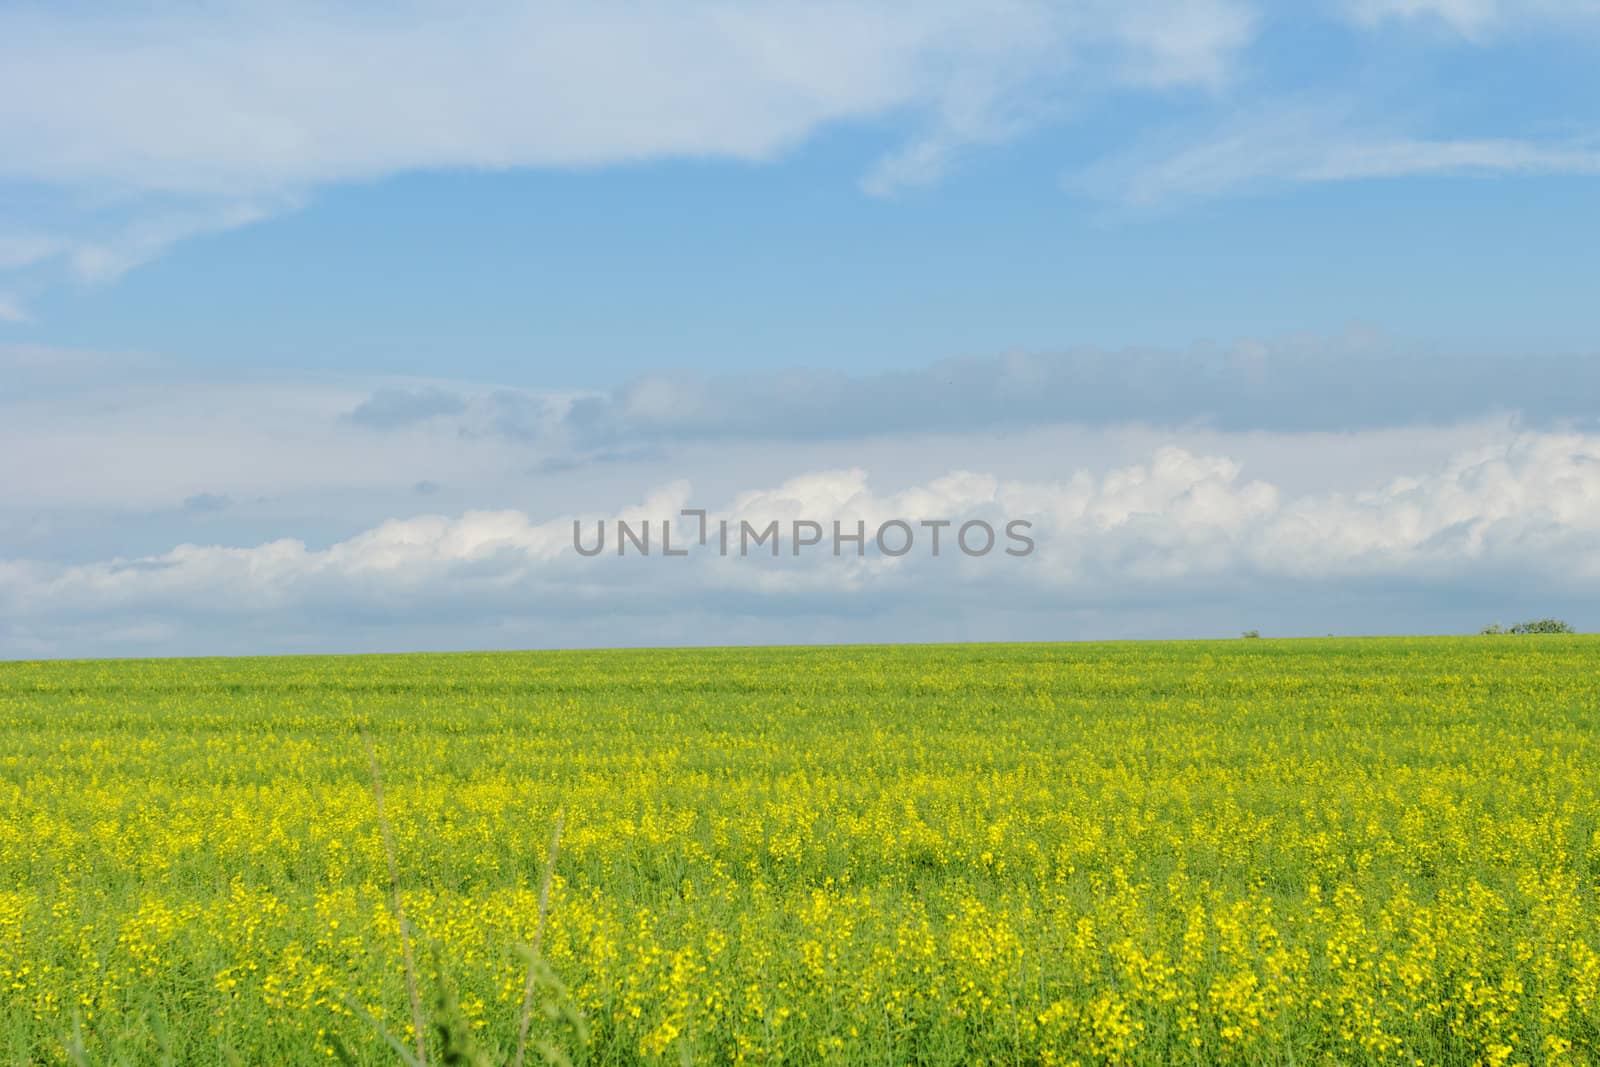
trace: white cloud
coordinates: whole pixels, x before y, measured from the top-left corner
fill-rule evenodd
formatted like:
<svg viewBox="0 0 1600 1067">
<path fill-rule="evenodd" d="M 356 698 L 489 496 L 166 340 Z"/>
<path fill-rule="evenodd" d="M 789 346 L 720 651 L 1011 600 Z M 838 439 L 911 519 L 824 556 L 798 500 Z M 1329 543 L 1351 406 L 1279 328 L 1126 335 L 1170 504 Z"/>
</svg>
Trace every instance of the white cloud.
<svg viewBox="0 0 1600 1067">
<path fill-rule="evenodd" d="M 1167 3 L 1143 4 L 1116 4 L 1110 8 L 1109 17 L 1115 20 L 1119 33 L 1130 45 L 1130 57 L 1121 71 L 1133 83 L 1161 87 L 1195 84 L 1219 88 L 1231 79 L 1233 58 L 1253 40 L 1260 19 L 1254 9 L 1240 4 L 1176 1 Z"/>
<path fill-rule="evenodd" d="M 1600 175 L 1600 134 L 1546 141 L 1505 138 L 1430 138 L 1390 132 L 1381 123 L 1352 116 L 1349 106 L 1322 103 L 1276 105 L 1196 139 L 1147 145 L 1103 160 L 1068 178 L 1068 188 L 1134 208 L 1159 208 L 1283 185 L 1431 175 L 1489 176 L 1502 175 Z"/>
<path fill-rule="evenodd" d="M 863 189 L 874 195 L 888 195 L 904 187 L 930 184 L 942 177 L 954 158 L 969 148 L 1006 141 L 1070 108 L 1071 95 L 1055 91 L 1064 75 L 1076 72 L 1079 98 L 1107 85 L 1134 86 L 1150 89 L 1219 88 L 1229 79 L 1232 63 L 1253 38 L 1257 20 L 1251 8 L 1227 0 L 1158 0 L 1134 4 L 1082 3 L 1064 6 L 1032 25 L 1019 24 L 1013 39 L 996 42 L 993 63 L 974 68 L 953 65 L 935 97 L 930 129 L 882 159 L 862 178 Z M 1106 41 L 1116 42 L 1109 57 L 1097 54 L 1097 46 Z M 1098 68 L 1095 75 L 1085 76 L 1082 68 Z"/>
<path fill-rule="evenodd" d="M 1205 0 L 1198 11 L 1169 0 L 1146 0 L 1130 10 L 1096 0 L 1061 5 L 1021 0 L 982 4 L 947 1 L 915 5 L 696 2 L 670 5 L 493 3 L 467 14 L 449 7 L 366 8 L 292 4 L 273 8 L 139 6 L 114 12 L 14 6 L 0 10 L 0 138 L 7 146 L 0 174 L 27 180 L 230 195 L 373 177 L 411 168 L 593 165 L 667 156 L 771 157 L 826 122 L 874 117 L 905 106 L 942 109 L 954 85 L 1018 90 L 1082 57 L 1108 54 L 1129 81 L 1180 83 L 1214 80 L 1248 34 L 1249 20 L 1233 0 Z"/>
<path fill-rule="evenodd" d="M 1135 3 L 941 0 L 918 4 L 699 0 L 676 4 L 494 1 L 467 11 L 447 5 L 359 6 L 138 4 L 112 9 L 0 5 L 0 181 L 89 193 L 93 232 L 84 232 L 71 205 L 49 235 L 0 239 L 0 271 L 64 261 L 80 280 L 112 279 L 183 238 L 238 226 L 291 209 L 318 187 L 425 169 L 589 167 L 667 158 L 772 159 L 830 124 L 905 118 L 923 131 L 871 171 L 865 183 L 876 192 L 934 179 L 964 146 L 1008 140 L 1070 100 L 1114 89 L 1217 84 L 1254 26 L 1243 0 L 1139 0 Z"/>
<path fill-rule="evenodd" d="M 68 194 L 43 234 L 36 211 L 0 223 L 30 230 L 0 238 L 0 272 L 58 268 L 79 281 L 108 281 L 188 237 L 226 230 L 291 210 L 321 187 L 419 170 L 596 167 L 676 157 L 771 161 L 830 125 L 892 122 L 891 147 L 861 176 L 862 189 L 877 196 L 937 181 L 966 153 L 1102 107 L 1112 93 L 1175 91 L 1258 93 L 1238 72 L 1264 18 L 1251 0 L 933 0 L 920 4 L 695 0 L 679 4 L 494 0 L 467 13 L 448 5 L 249 5 L 0 6 L 0 183 Z M 1273 181 L 1312 182 L 1441 173 L 1596 173 L 1600 152 L 1593 140 L 1454 135 L 1430 137 L 1402 129 L 1305 125 L 1306 115 L 1290 111 L 1221 131 L 1205 141 L 1112 157 L 1085 175 L 1082 184 L 1099 196 L 1134 204 L 1174 203 Z M 1352 0 L 1343 8 L 1351 21 L 1377 29 L 1405 19 L 1433 18 L 1476 40 L 1509 25 L 1567 26 L 1596 15 L 1600 0 Z"/>
<path fill-rule="evenodd" d="M 96 223 L 96 231 L 87 236 L 49 235 L 36 234 L 0 239 L 0 272 L 36 272 L 59 264 L 73 280 L 94 284 L 114 281 L 130 270 L 161 256 L 170 246 L 195 237 L 240 228 L 293 210 L 300 201 L 287 193 L 269 197 L 223 199 L 208 203 L 197 201 L 177 207 L 152 207 L 137 198 L 116 212 L 124 218 L 115 224 Z"/>
<path fill-rule="evenodd" d="M 1434 173 L 1457 174 L 1600 174 L 1600 148 L 1591 139 L 1547 144 L 1507 139 L 1453 140 L 1427 140 L 1395 138 L 1351 142 L 1333 146 L 1324 154 L 1310 158 L 1289 176 L 1295 180 L 1320 181 L 1391 177 Z"/>
<path fill-rule="evenodd" d="M 1580 22 L 1600 19 L 1600 0 L 1350 0 L 1347 10 L 1358 24 L 1373 26 L 1396 20 L 1436 19 L 1469 40 L 1482 40 L 1492 32 L 1515 24 Z"/>
<path fill-rule="evenodd" d="M 55 238 L 37 234 L 0 235 L 0 270 L 15 270 L 31 266 L 58 255 L 63 249 L 63 243 Z"/>
<path fill-rule="evenodd" d="M 0 291 L 0 323 L 20 324 L 29 321 L 30 317 L 20 299 L 10 294 Z"/>
<path fill-rule="evenodd" d="M 114 281 L 128 271 L 158 257 L 174 244 L 199 236 L 238 228 L 259 222 L 292 209 L 298 201 L 292 197 L 281 195 L 275 197 L 232 200 L 204 207 L 195 207 L 135 218 L 119 230 L 101 238 L 64 243 L 64 253 L 74 274 L 82 281 L 96 283 Z"/>
<path fill-rule="evenodd" d="M 212 630 L 246 625 L 299 633 L 314 619 L 388 620 L 396 625 L 462 618 L 569 619 L 577 623 L 670 616 L 689 602 L 711 613 L 804 616 L 919 610 L 932 617 L 964 606 L 1006 604 L 1035 613 L 1068 604 L 1135 604 L 1154 595 L 1169 601 L 1198 589 L 1218 603 L 1263 581 L 1315 611 L 1317 583 L 1381 580 L 1438 588 L 1540 588 L 1591 597 L 1600 587 L 1600 436 L 1529 434 L 1459 455 L 1446 464 L 1358 492 L 1293 494 L 1262 480 L 1246 480 L 1234 459 L 1165 446 L 1141 463 L 1095 475 L 1084 469 L 1056 480 L 1022 482 L 961 470 L 898 491 L 880 492 L 863 469 L 820 471 L 733 495 L 711 513 L 711 521 L 816 519 L 866 522 L 869 532 L 886 519 L 1031 520 L 1038 549 L 1031 557 L 970 559 L 948 548 L 943 556 L 836 558 L 827 548 L 800 556 L 721 558 L 713 543 L 685 559 L 581 558 L 571 550 L 572 516 L 505 510 L 392 520 L 318 550 L 298 540 L 276 540 L 247 548 L 188 544 L 154 555 L 72 565 L 0 562 L 0 610 L 14 641 L 72 623 L 98 630 L 159 624 L 188 633 L 191 646 Z M 687 483 L 674 482 L 610 517 L 673 520 L 682 507 L 701 504 Z"/>
</svg>

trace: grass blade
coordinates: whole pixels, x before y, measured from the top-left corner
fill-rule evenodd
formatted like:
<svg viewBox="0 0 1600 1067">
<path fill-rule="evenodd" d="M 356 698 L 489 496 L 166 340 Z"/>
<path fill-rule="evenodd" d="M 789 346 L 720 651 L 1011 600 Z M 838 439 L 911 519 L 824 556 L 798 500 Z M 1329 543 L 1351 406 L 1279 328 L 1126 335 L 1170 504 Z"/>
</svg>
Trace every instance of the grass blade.
<svg viewBox="0 0 1600 1067">
<path fill-rule="evenodd" d="M 400 886 L 398 869 L 391 828 L 385 812 L 384 794 L 378 758 L 369 734 L 363 727 L 360 734 L 368 753 L 378 820 L 387 863 L 393 909 L 399 926 L 406 981 L 411 1011 L 416 1052 L 415 1063 L 420 1067 L 427 1066 L 425 1021 L 423 1017 L 413 954 Z"/>
<path fill-rule="evenodd" d="M 536 962 L 539 956 L 548 907 L 549 894 L 558 853 L 563 821 L 563 812 L 558 809 L 549 853 L 540 890 L 536 925 L 519 1022 L 518 1041 L 513 1061 L 514 1067 L 523 1067 L 529 1029 L 531 1021 L 537 975 Z"/>
</svg>

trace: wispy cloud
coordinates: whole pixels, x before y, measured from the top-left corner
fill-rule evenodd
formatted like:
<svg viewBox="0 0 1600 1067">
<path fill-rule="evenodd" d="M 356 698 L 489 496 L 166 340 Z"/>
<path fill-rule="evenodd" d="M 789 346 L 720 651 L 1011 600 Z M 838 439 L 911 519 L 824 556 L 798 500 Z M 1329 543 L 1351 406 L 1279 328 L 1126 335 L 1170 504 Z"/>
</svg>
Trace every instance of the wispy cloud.
<svg viewBox="0 0 1600 1067">
<path fill-rule="evenodd" d="M 282 5 L 268 16 L 248 7 L 140 4 L 114 9 L 0 5 L 0 181 L 87 192 L 126 204 L 125 220 L 87 235 L 69 223 L 50 235 L 0 241 L 0 271 L 64 261 L 80 279 L 112 279 L 183 238 L 239 226 L 285 210 L 319 187 L 424 169 L 598 166 L 667 158 L 773 159 L 829 124 L 896 119 L 922 131 L 876 166 L 864 182 L 875 193 L 934 179 L 966 146 L 1004 141 L 1030 128 L 1065 100 L 1114 89 L 1216 84 L 1251 35 L 1253 22 L 1243 0 L 1143 0 L 1139 3 L 939 0 L 929 3 L 730 4 L 709 0 L 673 5 L 526 3 L 500 0 L 466 14 L 447 8 Z"/>
<path fill-rule="evenodd" d="M 64 256 L 76 278 L 93 284 L 114 281 L 125 273 L 158 257 L 174 244 L 206 234 L 219 233 L 253 224 L 291 210 L 300 203 L 297 197 L 281 194 L 276 196 L 229 201 L 134 217 L 122 227 L 102 237 L 64 243 Z"/>
<path fill-rule="evenodd" d="M 19 297 L 0 291 L 0 323 L 20 324 L 29 321 L 29 316 Z"/>
<path fill-rule="evenodd" d="M 944 81 L 924 101 L 925 128 L 903 146 L 880 159 L 861 180 L 863 190 L 881 196 L 939 180 L 957 157 L 971 149 L 1009 141 L 1118 89 L 1216 89 L 1230 80 L 1235 63 L 1254 38 L 1258 20 L 1252 8 L 1236 0 L 1161 0 L 1117 4 L 1091 1 L 1060 6 L 1031 20 L 995 24 L 986 43 L 992 62 L 962 67 L 950 64 Z"/>
<path fill-rule="evenodd" d="M 0 235 L 0 271 L 19 270 L 42 262 L 62 253 L 66 245 L 60 239 L 37 234 Z"/>
<path fill-rule="evenodd" d="M 196 237 L 240 228 L 289 212 L 301 203 L 298 196 L 283 194 L 208 202 L 203 199 L 160 197 L 153 205 L 147 197 L 118 198 L 96 210 L 94 220 L 75 224 L 82 233 L 32 234 L 0 238 L 0 275 L 30 278 L 36 285 L 54 276 L 86 284 L 106 284 L 163 254 L 171 246 Z"/>
<path fill-rule="evenodd" d="M 828 122 L 877 116 L 902 107 L 941 109 L 950 99 L 1005 96 L 1075 65 L 1112 68 L 1125 81 L 1164 85 L 1214 81 L 1249 35 L 1250 19 L 1238 0 L 1148 0 L 1132 6 L 1092 0 L 1063 5 L 1024 0 L 995 3 L 736 5 L 700 1 L 669 6 L 494 3 L 467 18 L 445 8 L 367 9 L 288 5 L 266 17 L 236 8 L 140 6 L 110 12 L 12 6 L 0 11 L 0 99 L 30 102 L 0 109 L 1 174 L 29 180 L 231 195 L 376 176 L 413 168 L 594 165 L 670 155 L 766 159 Z"/>
<path fill-rule="evenodd" d="M 1351 105 L 1319 103 L 1280 104 L 1222 125 L 1201 136 L 1159 140 L 1100 161 L 1066 177 L 1068 190 L 1138 210 L 1166 209 L 1208 199 L 1266 190 L 1284 185 L 1401 178 L 1409 176 L 1600 175 L 1600 133 L 1557 140 L 1413 136 L 1384 129 L 1381 124 L 1354 113 Z"/>
<path fill-rule="evenodd" d="M 121 207 L 87 223 L 70 209 L 41 235 L 36 218 L 1 219 L 0 272 L 59 269 L 77 280 L 108 281 L 189 237 L 226 230 L 290 210 L 323 187 L 421 170 L 595 167 L 677 158 L 773 161 L 829 126 L 870 125 L 888 144 L 859 180 L 863 191 L 878 196 L 938 181 L 969 152 L 1085 115 L 1101 115 L 1131 94 L 1164 101 L 1180 90 L 1245 114 L 1207 138 L 1113 153 L 1073 182 L 1103 198 L 1140 205 L 1169 205 L 1275 182 L 1301 183 L 1431 174 L 1595 173 L 1600 153 L 1592 139 L 1555 140 L 1461 130 L 1427 135 L 1396 124 L 1312 125 L 1294 107 L 1250 113 L 1251 102 L 1281 97 L 1286 87 L 1262 76 L 1250 54 L 1265 24 L 1326 19 L 1309 9 L 1272 10 L 1250 0 L 1024 0 L 781 4 L 695 0 L 670 6 L 497 0 L 466 15 L 447 7 L 278 5 L 269 16 L 243 5 L 0 6 L 0 184 L 69 191 Z M 1376 34 L 1403 20 L 1431 19 L 1481 41 L 1504 25 L 1562 27 L 1597 16 L 1599 0 L 1349 0 L 1343 14 Z M 1141 114 L 1124 135 L 1138 142 L 1149 126 Z"/>
<path fill-rule="evenodd" d="M 1357 23 L 1371 27 L 1394 21 L 1436 20 L 1469 40 L 1483 41 L 1494 32 L 1513 26 L 1542 23 L 1563 23 L 1600 22 L 1600 3 L 1595 0 L 1348 0 L 1346 11 Z"/>
</svg>

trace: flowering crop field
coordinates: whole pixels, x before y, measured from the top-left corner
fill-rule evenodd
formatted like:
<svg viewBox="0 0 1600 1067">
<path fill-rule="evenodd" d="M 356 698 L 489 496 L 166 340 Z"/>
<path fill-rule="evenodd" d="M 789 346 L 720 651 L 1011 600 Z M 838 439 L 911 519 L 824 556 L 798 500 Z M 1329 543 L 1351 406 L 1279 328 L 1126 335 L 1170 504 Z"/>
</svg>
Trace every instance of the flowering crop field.
<svg viewBox="0 0 1600 1067">
<path fill-rule="evenodd" d="M 533 969 L 528 1063 L 1020 1063 L 1485 1064 L 1600 1063 L 1600 638 L 1472 638 L 588 652 L 0 664 L 0 1057 L 14 1063 L 397 1063 L 414 1038 L 403 945 L 412 946 L 429 1062 L 510 1062 Z M 562 827 L 539 956 L 529 952 L 558 808 Z M 389 824 L 409 938 L 393 909 L 382 822 Z M 363 727 L 380 764 L 387 818 L 380 822 Z"/>
</svg>

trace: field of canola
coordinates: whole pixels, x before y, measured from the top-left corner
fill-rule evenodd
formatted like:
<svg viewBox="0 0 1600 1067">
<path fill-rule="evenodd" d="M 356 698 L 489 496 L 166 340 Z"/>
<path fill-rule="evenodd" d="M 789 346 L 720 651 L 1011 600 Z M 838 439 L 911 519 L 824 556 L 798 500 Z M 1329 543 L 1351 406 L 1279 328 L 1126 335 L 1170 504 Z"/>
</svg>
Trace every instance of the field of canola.
<svg viewBox="0 0 1600 1067">
<path fill-rule="evenodd" d="M 0 1059 L 7 1063 L 299 1063 L 398 1063 L 374 1022 L 410 1044 L 411 1012 L 367 755 L 356 730 L 367 726 L 380 762 L 424 1010 L 471 1032 L 484 1062 L 506 1063 L 515 1044 L 540 883 L 557 808 L 565 813 L 542 953 L 568 991 L 541 977 L 536 1003 L 580 1011 L 587 1034 L 536 1011 L 528 1063 L 568 1054 L 575 1063 L 1600 1064 L 1600 638 L 1474 638 L 551 653 L 0 664 Z M 448 1062 L 436 1031 L 428 1059 Z"/>
</svg>

